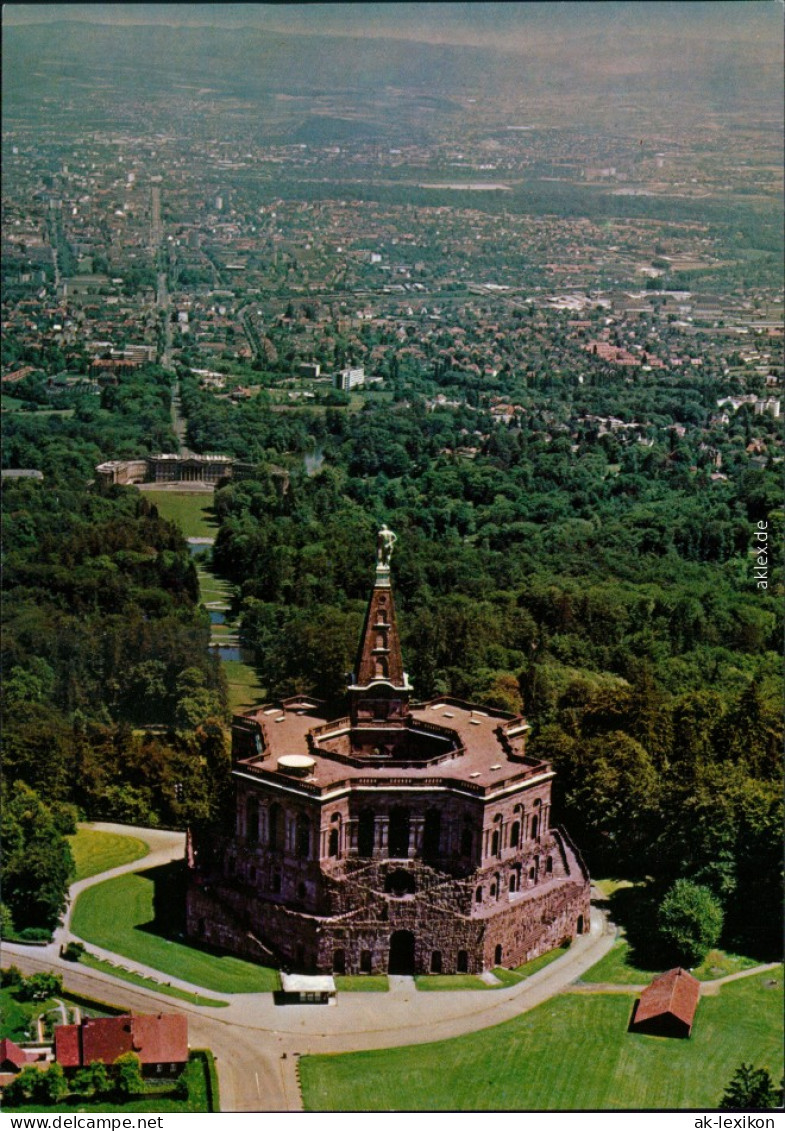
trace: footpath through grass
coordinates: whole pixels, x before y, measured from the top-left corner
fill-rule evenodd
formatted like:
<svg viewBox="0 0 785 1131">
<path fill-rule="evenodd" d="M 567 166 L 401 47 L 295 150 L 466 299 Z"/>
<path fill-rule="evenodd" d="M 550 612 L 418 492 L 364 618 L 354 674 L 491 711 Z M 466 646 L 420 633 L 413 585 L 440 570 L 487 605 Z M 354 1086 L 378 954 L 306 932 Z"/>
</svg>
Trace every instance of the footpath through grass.
<svg viewBox="0 0 785 1131">
<path fill-rule="evenodd" d="M 71 923 L 73 933 L 88 943 L 103 948 L 160 972 L 215 992 L 230 993 L 270 992 L 281 987 L 278 971 L 228 955 L 216 954 L 193 947 L 180 940 L 183 927 L 181 907 L 173 906 L 178 900 L 182 906 L 182 878 L 162 867 L 140 873 L 131 873 L 96 885 L 84 891 L 77 900 Z"/>
<path fill-rule="evenodd" d="M 783 1073 L 783 997 L 782 970 L 755 976 L 724 986 L 718 995 L 701 998 L 690 1040 L 667 1039 L 626 1032 L 635 998 L 633 994 L 563 994 L 510 1022 L 473 1034 L 431 1044 L 351 1054 L 303 1057 L 299 1063 L 305 1111 L 541 1110 L 715 1108 L 740 1061 L 767 1068 L 776 1081 Z"/>
<path fill-rule="evenodd" d="M 87 825 L 80 825 L 76 834 L 67 838 L 70 845 L 76 866 L 75 880 L 78 881 L 144 857 L 149 851 L 148 844 L 136 837 L 96 830 Z"/>
</svg>

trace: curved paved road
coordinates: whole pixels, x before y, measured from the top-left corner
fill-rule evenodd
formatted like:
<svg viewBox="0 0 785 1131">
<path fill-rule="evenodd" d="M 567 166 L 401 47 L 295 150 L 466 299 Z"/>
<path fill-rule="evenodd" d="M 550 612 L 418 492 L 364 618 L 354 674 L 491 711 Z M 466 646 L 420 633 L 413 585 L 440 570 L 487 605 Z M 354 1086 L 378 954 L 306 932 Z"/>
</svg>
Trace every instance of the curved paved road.
<svg viewBox="0 0 785 1131">
<path fill-rule="evenodd" d="M 73 936 L 70 931 L 71 910 L 77 895 L 88 886 L 128 872 L 139 871 L 183 857 L 184 834 L 97 823 L 94 828 L 141 837 L 152 849 L 146 857 L 72 885 L 65 923 L 50 946 L 43 948 L 5 944 L 5 954 L 25 972 L 54 969 L 63 974 L 69 989 L 135 1010 L 177 1010 L 188 1015 L 190 1046 L 211 1048 L 216 1056 L 223 1111 L 302 1111 L 296 1068 L 297 1054 L 355 1051 L 429 1042 L 484 1029 L 528 1011 L 569 986 L 612 947 L 616 930 L 599 911 L 593 909 L 590 934 L 577 938 L 566 954 L 518 985 L 492 990 L 419 994 L 411 978 L 391 978 L 390 993 L 343 993 L 332 1006 L 276 1006 L 271 994 L 222 995 L 171 977 L 170 984 L 230 1002 L 225 1008 L 199 1007 L 119 980 L 110 975 L 66 962 L 58 955 L 61 944 Z M 130 969 L 162 979 L 161 973 L 92 946 L 92 952 L 108 957 Z"/>
</svg>

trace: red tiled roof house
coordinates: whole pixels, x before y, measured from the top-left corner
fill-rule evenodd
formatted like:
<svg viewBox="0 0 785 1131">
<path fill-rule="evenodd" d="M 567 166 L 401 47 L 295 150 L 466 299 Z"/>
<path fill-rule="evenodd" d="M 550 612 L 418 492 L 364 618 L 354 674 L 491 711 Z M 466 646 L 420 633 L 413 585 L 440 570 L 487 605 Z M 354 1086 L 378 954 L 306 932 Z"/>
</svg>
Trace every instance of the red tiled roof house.
<svg viewBox="0 0 785 1131">
<path fill-rule="evenodd" d="M 3 1038 L 0 1042 L 0 1087 L 10 1082 L 27 1064 L 34 1063 L 37 1059 L 36 1054 L 25 1051 L 8 1038 Z"/>
<path fill-rule="evenodd" d="M 130 1015 L 108 1018 L 86 1018 L 78 1025 L 59 1026 L 55 1028 L 55 1059 L 65 1069 L 75 1069 L 98 1061 L 110 1066 L 121 1055 L 132 1051 L 138 1056 L 144 1074 L 175 1074 L 181 1072 L 188 1058 L 187 1023 L 185 1016 L 172 1014 Z"/>
<path fill-rule="evenodd" d="M 631 1031 L 661 1036 L 689 1037 L 690 1035 L 699 998 L 700 984 L 690 973 L 682 968 L 674 968 L 660 975 L 643 991 L 635 1009 L 630 1026 Z"/>
</svg>

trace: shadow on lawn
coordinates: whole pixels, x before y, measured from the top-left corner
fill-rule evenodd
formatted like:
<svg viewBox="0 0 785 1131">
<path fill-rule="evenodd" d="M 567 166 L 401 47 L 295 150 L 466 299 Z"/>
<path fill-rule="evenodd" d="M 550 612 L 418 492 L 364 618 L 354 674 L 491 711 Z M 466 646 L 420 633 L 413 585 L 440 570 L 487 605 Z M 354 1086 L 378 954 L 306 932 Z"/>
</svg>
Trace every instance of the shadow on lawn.
<svg viewBox="0 0 785 1131">
<path fill-rule="evenodd" d="M 153 906 L 153 920 L 135 925 L 137 930 L 189 948 L 196 953 L 208 954 L 214 957 L 236 957 L 227 950 L 211 946 L 203 942 L 198 942 L 186 935 L 186 912 L 187 868 L 184 860 L 178 860 L 137 873 L 154 884 Z"/>
<path fill-rule="evenodd" d="M 152 882 L 154 886 L 153 905 L 153 919 L 149 922 L 137 925 L 137 929 L 150 933 L 171 941 L 183 941 L 185 937 L 186 919 L 185 896 L 187 884 L 187 875 L 185 861 L 172 861 L 172 862 L 139 872 L 140 876 Z"/>
<path fill-rule="evenodd" d="M 671 958 L 657 937 L 657 914 L 662 895 L 653 885 L 637 885 L 633 887 L 620 887 L 607 899 L 596 901 L 596 905 L 607 910 L 612 921 L 623 929 L 629 946 L 628 963 L 643 971 L 654 971 L 666 968 Z"/>
</svg>

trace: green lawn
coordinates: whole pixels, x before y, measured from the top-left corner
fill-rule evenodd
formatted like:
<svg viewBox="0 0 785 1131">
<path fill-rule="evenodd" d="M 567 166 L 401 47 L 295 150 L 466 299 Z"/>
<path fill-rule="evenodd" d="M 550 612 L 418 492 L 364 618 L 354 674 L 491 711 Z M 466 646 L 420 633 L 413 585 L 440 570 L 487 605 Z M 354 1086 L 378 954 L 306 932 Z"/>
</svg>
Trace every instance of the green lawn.
<svg viewBox="0 0 785 1131">
<path fill-rule="evenodd" d="M 213 515 L 213 492 L 207 493 L 144 490 L 144 497 L 156 506 L 161 517 L 177 523 L 185 537 L 215 537 L 218 525 Z"/>
<path fill-rule="evenodd" d="M 180 942 L 171 922 L 156 922 L 154 907 L 161 909 L 161 914 L 171 914 L 171 890 L 156 897 L 156 883 L 162 868 L 142 873 L 124 875 L 87 889 L 77 899 L 71 924 L 73 933 L 87 942 L 170 975 L 213 991 L 227 993 L 268 992 L 281 988 L 277 971 L 232 956 L 214 954 Z"/>
<path fill-rule="evenodd" d="M 464 974 L 452 975 L 416 975 L 414 980 L 417 989 L 425 992 L 463 990 L 494 990 L 514 985 L 535 973 L 566 953 L 567 947 L 559 947 L 514 969 L 500 967 L 494 968 L 493 973 L 499 984 L 488 984 L 477 975 Z"/>
<path fill-rule="evenodd" d="M 115 977 L 132 984 L 153 990 L 163 995 L 179 999 L 199 1006 L 212 1007 L 223 1007 L 228 1006 L 228 1002 L 209 998 L 194 994 L 119 967 L 109 962 L 96 957 L 89 953 L 84 953 L 79 960 L 81 965 L 110 974 Z"/>
<path fill-rule="evenodd" d="M 84 825 L 79 827 L 76 834 L 67 838 L 71 847 L 76 866 L 75 880 L 81 880 L 143 857 L 148 853 L 149 847 L 143 840 L 134 837 L 96 830 Z"/>
<path fill-rule="evenodd" d="M 192 1050 L 189 1055 L 188 1074 L 189 1093 L 187 1099 L 177 1099 L 170 1094 L 174 1084 L 150 1083 L 148 1094 L 123 1102 L 96 1101 L 89 1097 L 75 1095 L 68 1097 L 59 1103 L 45 1106 L 34 1104 L 3 1108 L 9 1112 L 37 1112 L 54 1113 L 101 1112 L 134 1113 L 208 1113 L 221 1111 L 213 1056 L 209 1050 Z"/>
<path fill-rule="evenodd" d="M 468 974 L 436 975 L 415 975 L 414 980 L 417 991 L 432 992 L 470 990 L 489 990 L 495 987 L 486 983 L 477 975 Z"/>
<path fill-rule="evenodd" d="M 512 985 L 531 976 L 548 965 L 567 952 L 568 946 L 563 946 L 554 949 L 511 970 L 504 968 L 495 968 L 493 972 L 498 979 L 505 985 Z"/>
<path fill-rule="evenodd" d="M 629 962 L 630 948 L 625 939 L 618 940 L 606 956 L 582 975 L 581 981 L 587 983 L 643 984 L 652 980 L 661 970 L 640 969 Z M 701 981 L 713 980 L 757 965 L 757 960 L 717 950 L 712 950 L 702 964 L 691 971 Z"/>
<path fill-rule="evenodd" d="M 389 988 L 388 980 L 386 975 L 336 975 L 334 980 L 337 992 L 387 992 Z"/>
<path fill-rule="evenodd" d="M 770 974 L 758 975 L 724 986 L 719 994 L 701 999 L 690 1040 L 659 1038 L 627 1033 L 634 995 L 565 993 L 505 1024 L 446 1042 L 343 1055 L 302 1057 L 299 1069 L 306 1111 L 415 1110 L 534 1110 L 715 1108 L 731 1075 L 742 1060 L 767 1069 L 776 1081 L 783 1073 L 782 968 Z"/>
<path fill-rule="evenodd" d="M 3 987 L 0 991 L 0 1038 L 6 1037 L 16 1042 L 27 1040 L 33 1032 L 32 1025 L 34 1019 L 42 1010 L 41 1004 L 36 1002 L 26 1002 L 18 1001 L 15 991 L 10 987 Z M 43 1008 L 48 1008 L 54 1005 L 54 1001 L 46 1001 Z"/>
<path fill-rule="evenodd" d="M 224 661 L 223 665 L 228 685 L 228 703 L 230 711 L 234 713 L 241 713 L 249 710 L 265 701 L 265 690 L 259 682 L 253 667 L 240 661 Z"/>
</svg>

